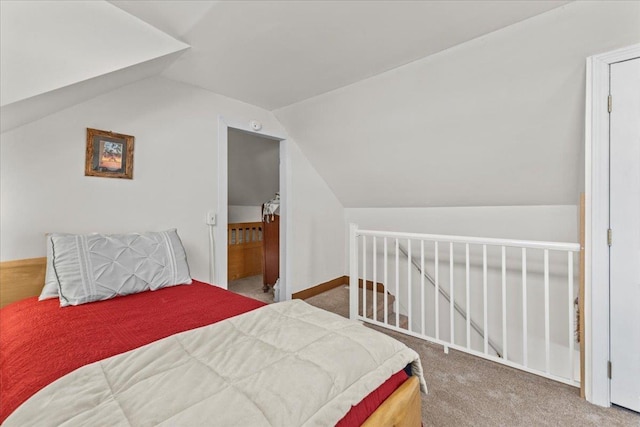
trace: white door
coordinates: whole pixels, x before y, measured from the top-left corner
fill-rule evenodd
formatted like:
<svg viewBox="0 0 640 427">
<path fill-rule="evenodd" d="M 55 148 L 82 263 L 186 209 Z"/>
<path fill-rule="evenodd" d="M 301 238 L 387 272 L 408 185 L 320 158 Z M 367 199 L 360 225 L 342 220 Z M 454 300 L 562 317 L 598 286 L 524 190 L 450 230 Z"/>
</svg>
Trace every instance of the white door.
<svg viewBox="0 0 640 427">
<path fill-rule="evenodd" d="M 610 65 L 610 90 L 612 102 L 612 108 L 610 116 L 610 227 L 612 231 L 612 244 L 610 250 L 610 316 L 611 402 L 618 405 L 640 412 L 640 57 L 632 60 L 617 63 Z"/>
</svg>

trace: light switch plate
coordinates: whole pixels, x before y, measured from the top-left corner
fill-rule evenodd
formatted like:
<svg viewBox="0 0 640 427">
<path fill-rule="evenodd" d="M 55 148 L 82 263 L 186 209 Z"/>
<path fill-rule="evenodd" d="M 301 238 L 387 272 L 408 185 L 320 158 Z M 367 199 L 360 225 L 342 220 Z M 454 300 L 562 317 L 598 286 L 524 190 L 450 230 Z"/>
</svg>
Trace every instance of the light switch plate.
<svg viewBox="0 0 640 427">
<path fill-rule="evenodd" d="M 209 225 L 215 225 L 216 223 L 216 213 L 213 211 L 209 211 L 207 214 L 206 219 L 206 223 Z"/>
</svg>

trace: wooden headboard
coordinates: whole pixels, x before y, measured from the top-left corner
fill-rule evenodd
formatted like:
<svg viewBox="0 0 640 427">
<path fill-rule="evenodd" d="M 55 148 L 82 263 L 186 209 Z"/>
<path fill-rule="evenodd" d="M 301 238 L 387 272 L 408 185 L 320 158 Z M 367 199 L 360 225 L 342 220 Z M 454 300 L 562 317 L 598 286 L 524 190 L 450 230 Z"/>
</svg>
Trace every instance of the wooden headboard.
<svg viewBox="0 0 640 427">
<path fill-rule="evenodd" d="M 8 304 L 28 297 L 37 296 L 41 293 L 45 281 L 46 257 L 35 258 L 11 261 L 0 262 L 0 308 Z"/>
</svg>

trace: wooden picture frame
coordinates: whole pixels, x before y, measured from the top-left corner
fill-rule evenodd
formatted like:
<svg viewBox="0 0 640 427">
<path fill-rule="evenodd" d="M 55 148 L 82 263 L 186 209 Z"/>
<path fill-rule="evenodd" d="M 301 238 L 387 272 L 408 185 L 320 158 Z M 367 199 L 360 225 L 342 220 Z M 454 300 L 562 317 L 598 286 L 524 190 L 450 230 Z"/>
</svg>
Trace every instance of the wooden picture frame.
<svg viewBox="0 0 640 427">
<path fill-rule="evenodd" d="M 114 178 L 133 179 L 133 163 L 134 137 L 129 135 L 120 134 L 109 131 L 87 128 L 86 154 L 85 169 L 85 176 L 92 176 Z"/>
</svg>

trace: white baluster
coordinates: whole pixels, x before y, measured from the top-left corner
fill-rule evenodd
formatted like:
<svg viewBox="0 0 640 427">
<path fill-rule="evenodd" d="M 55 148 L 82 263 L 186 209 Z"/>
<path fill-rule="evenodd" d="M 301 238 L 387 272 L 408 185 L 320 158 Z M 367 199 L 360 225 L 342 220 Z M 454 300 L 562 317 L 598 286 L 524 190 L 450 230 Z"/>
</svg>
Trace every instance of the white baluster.
<svg viewBox="0 0 640 427">
<path fill-rule="evenodd" d="M 549 252 L 546 248 L 544 251 L 544 299 L 545 315 L 544 319 L 545 323 L 545 372 L 549 374 L 550 362 L 550 350 L 549 313 Z"/>
<path fill-rule="evenodd" d="M 412 247 L 411 240 L 407 239 L 408 250 L 407 275 L 407 284 L 408 282 L 407 291 L 407 305 L 408 303 L 407 312 L 407 329 L 411 332 L 412 314 L 412 275 L 411 277 L 412 269 Z"/>
<path fill-rule="evenodd" d="M 399 319 L 399 297 L 400 299 L 399 290 L 399 272 L 400 268 L 399 263 L 399 241 L 396 237 L 395 242 L 396 263 L 395 270 L 396 275 L 395 280 L 396 278 L 395 288 L 396 292 L 394 304 L 395 312 L 395 326 L 398 327 L 400 326 Z"/>
<path fill-rule="evenodd" d="M 568 305 L 569 327 L 569 364 L 570 368 L 569 377 L 570 380 L 574 380 L 574 320 L 573 297 L 573 252 L 569 251 L 568 254 Z"/>
<path fill-rule="evenodd" d="M 527 309 L 527 267 L 526 252 L 526 248 L 522 248 L 522 305 L 523 327 L 523 364 L 526 368 L 528 365 L 528 342 Z"/>
<path fill-rule="evenodd" d="M 488 349 L 488 303 L 487 280 L 487 246 L 483 244 L 483 307 L 484 305 L 483 314 L 484 349 L 484 353 L 488 355 L 489 354 Z"/>
<path fill-rule="evenodd" d="M 389 283 L 388 280 L 388 248 L 387 239 L 388 238 L 384 237 L 383 245 L 384 251 L 384 273 L 383 271 L 384 279 L 384 293 L 383 297 L 384 301 L 384 323 L 388 325 L 388 296 L 387 287 Z"/>
<path fill-rule="evenodd" d="M 377 238 L 373 235 L 373 261 L 372 259 L 373 267 L 373 279 L 372 277 L 373 283 L 372 288 L 373 290 L 372 295 L 373 295 L 372 299 L 373 307 L 373 320 L 377 322 Z"/>
<path fill-rule="evenodd" d="M 471 326 L 470 319 L 471 321 L 470 304 L 470 271 L 469 248 L 468 242 L 465 246 L 466 266 L 466 334 L 466 344 L 467 348 L 471 348 Z"/>
<path fill-rule="evenodd" d="M 421 291 L 420 293 L 421 297 L 421 334 L 425 336 L 425 296 L 424 292 L 425 284 L 425 279 L 424 256 L 424 240 L 421 240 L 421 246 L 420 244 L 421 250 L 421 283 L 420 287 Z"/>
<path fill-rule="evenodd" d="M 434 295 L 435 311 L 435 338 L 439 341 L 439 257 L 438 242 L 436 241 L 434 242 L 435 252 L 434 271 L 435 279 Z"/>
<path fill-rule="evenodd" d="M 454 312 L 454 301 L 455 297 L 454 280 L 454 271 L 453 248 L 453 244 L 451 241 L 449 245 L 450 273 L 450 341 L 453 345 L 455 343 L 455 339 Z"/>
<path fill-rule="evenodd" d="M 367 319 L 367 304 L 366 291 L 367 287 L 366 282 L 366 268 L 367 264 L 366 245 L 366 236 L 363 236 L 362 250 L 363 254 L 363 271 L 362 286 L 363 284 L 362 291 L 362 316 Z"/>
<path fill-rule="evenodd" d="M 507 359 L 508 352 L 507 337 L 506 308 L 506 297 L 507 299 L 506 290 L 506 247 L 502 245 L 502 317 L 503 353 L 503 357 L 506 361 Z"/>
</svg>

